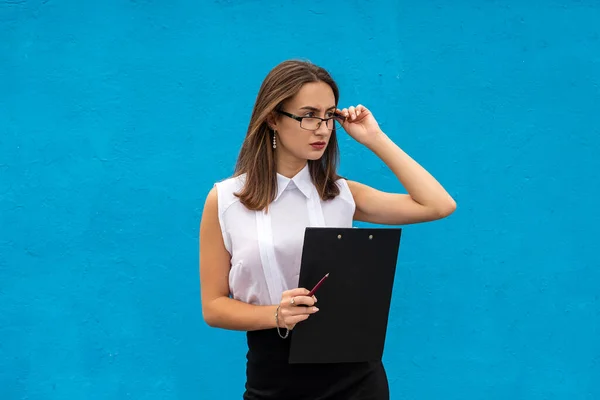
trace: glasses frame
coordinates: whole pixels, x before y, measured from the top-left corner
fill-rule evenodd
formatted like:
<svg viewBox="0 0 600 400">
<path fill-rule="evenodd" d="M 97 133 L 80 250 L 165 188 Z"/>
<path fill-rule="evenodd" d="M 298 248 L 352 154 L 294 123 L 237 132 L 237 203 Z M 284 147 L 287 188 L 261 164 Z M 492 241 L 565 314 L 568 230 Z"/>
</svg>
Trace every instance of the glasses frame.
<svg viewBox="0 0 600 400">
<path fill-rule="evenodd" d="M 310 117 L 303 117 L 299 116 L 286 112 L 282 110 L 275 110 L 279 113 L 300 122 L 300 128 L 311 131 L 315 131 L 319 129 L 323 122 L 325 122 L 326 126 L 329 131 L 333 131 L 336 128 L 335 123 L 336 119 L 346 120 L 342 115 L 336 114 L 336 116 L 327 118 L 322 118 L 314 116 Z M 315 129 L 309 129 L 302 126 L 302 123 L 305 118 L 316 119 L 321 120 Z M 333 127 L 331 128 L 327 127 L 327 121 L 334 120 Z"/>
</svg>

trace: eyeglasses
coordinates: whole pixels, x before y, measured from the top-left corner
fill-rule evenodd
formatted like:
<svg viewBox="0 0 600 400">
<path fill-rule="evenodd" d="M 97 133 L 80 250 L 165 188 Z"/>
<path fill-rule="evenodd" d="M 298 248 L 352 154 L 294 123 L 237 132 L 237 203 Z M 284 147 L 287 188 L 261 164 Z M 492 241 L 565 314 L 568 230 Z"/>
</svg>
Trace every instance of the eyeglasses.
<svg viewBox="0 0 600 400">
<path fill-rule="evenodd" d="M 313 117 L 303 117 L 297 116 L 287 112 L 281 110 L 277 110 L 278 113 L 282 114 L 300 122 L 300 127 L 307 130 L 318 130 L 323 122 L 325 122 L 327 129 L 331 131 L 332 130 L 337 127 L 337 122 L 334 118 L 344 118 L 340 116 L 327 118 Z"/>
</svg>

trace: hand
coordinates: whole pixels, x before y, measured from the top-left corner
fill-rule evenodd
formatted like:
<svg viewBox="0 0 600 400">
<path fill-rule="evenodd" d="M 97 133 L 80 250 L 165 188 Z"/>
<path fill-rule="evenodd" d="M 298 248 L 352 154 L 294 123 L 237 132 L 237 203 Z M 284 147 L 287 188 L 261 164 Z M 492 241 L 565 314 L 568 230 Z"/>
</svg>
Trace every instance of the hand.
<svg viewBox="0 0 600 400">
<path fill-rule="evenodd" d="M 367 146 L 371 141 L 376 139 L 378 135 L 382 133 L 380 128 L 372 113 L 367 108 L 362 105 L 355 106 L 357 107 L 352 106 L 337 111 L 337 113 L 343 115 L 345 119 L 337 118 L 346 132 L 352 137 L 360 143 Z"/>
<path fill-rule="evenodd" d="M 319 309 L 313 306 L 317 300 L 314 296 L 310 297 L 306 296 L 309 292 L 309 289 L 301 288 L 289 290 L 284 292 L 280 303 L 279 320 L 287 329 L 292 330 L 296 324 L 307 319 L 312 314 L 316 313 Z M 301 306 L 303 305 L 308 307 Z"/>
</svg>

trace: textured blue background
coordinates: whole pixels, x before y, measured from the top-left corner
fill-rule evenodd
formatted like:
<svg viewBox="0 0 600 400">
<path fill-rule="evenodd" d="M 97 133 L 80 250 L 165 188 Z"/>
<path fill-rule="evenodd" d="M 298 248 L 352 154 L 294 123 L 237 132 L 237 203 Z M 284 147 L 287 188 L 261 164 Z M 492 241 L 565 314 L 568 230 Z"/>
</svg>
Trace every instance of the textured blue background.
<svg viewBox="0 0 600 400">
<path fill-rule="evenodd" d="M 341 86 L 342 105 L 362 103 L 370 107 L 386 132 L 445 185 L 458 202 L 457 212 L 445 221 L 409 227 L 404 231 L 385 356 L 393 399 L 549 399 L 590 400 L 600 398 L 600 277 L 598 260 L 600 113 L 600 7 L 596 1 L 336 1 L 271 3 L 266 1 L 226 0 L 204 2 L 1 0 L 0 5 L 0 399 L 240 399 L 244 380 L 245 334 L 208 328 L 201 319 L 198 271 L 198 226 L 204 199 L 213 182 L 230 175 L 259 86 L 268 70 L 285 58 L 307 58 L 328 68 Z M 342 174 L 386 190 L 398 190 L 398 183 L 377 158 L 345 136 L 341 136 Z"/>
</svg>

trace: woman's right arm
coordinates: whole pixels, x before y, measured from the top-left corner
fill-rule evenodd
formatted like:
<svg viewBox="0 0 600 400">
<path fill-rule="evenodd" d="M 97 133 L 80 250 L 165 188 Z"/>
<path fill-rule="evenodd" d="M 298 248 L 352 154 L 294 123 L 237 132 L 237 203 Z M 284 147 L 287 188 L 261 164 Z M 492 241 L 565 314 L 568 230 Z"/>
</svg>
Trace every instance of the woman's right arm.
<svg viewBox="0 0 600 400">
<path fill-rule="evenodd" d="M 201 298 L 203 318 L 209 326 L 232 330 L 247 331 L 276 328 L 275 313 L 277 305 L 262 306 L 248 304 L 229 297 L 229 284 L 230 256 L 225 247 L 222 236 L 218 216 L 218 202 L 216 189 L 214 187 L 207 196 L 200 226 L 200 280 Z M 307 319 L 309 315 L 316 311 L 311 307 L 294 307 L 289 304 L 290 297 L 294 297 L 296 304 L 305 304 L 313 307 L 314 299 L 304 296 L 310 291 L 300 288 L 284 292 L 282 297 L 279 321 L 279 326 L 292 328 L 298 322 Z"/>
</svg>

